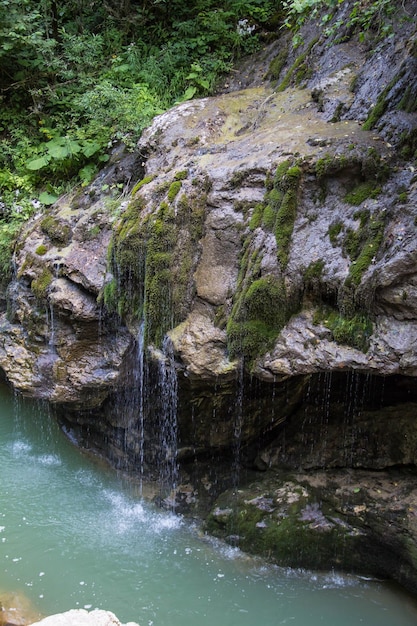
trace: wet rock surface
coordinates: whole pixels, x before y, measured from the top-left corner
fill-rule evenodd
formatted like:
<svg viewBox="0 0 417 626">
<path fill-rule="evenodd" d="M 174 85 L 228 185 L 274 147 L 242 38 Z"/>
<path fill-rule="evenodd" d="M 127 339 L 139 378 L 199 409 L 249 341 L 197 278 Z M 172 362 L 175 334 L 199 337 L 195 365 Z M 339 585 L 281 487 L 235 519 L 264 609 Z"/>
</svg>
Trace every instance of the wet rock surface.
<svg viewBox="0 0 417 626">
<path fill-rule="evenodd" d="M 417 538 L 415 473 L 402 471 L 390 472 L 372 472 L 364 470 L 324 470 L 312 473 L 294 472 L 268 472 L 263 479 L 232 492 L 225 492 L 217 501 L 207 521 L 207 527 L 210 532 L 247 551 L 262 555 L 281 565 L 355 571 L 367 575 L 396 579 L 413 592 L 417 590 L 415 543 Z"/>
</svg>

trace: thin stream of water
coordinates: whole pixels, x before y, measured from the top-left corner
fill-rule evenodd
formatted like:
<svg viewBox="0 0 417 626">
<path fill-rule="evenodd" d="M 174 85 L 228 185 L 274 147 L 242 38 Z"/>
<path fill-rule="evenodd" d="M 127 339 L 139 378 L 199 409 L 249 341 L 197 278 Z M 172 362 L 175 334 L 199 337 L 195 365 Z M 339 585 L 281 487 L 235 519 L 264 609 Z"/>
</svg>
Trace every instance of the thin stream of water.
<svg viewBox="0 0 417 626">
<path fill-rule="evenodd" d="M 123 479 L 111 470 L 83 454 L 66 439 L 44 409 L 22 401 L 17 405 L 7 389 L 0 388 L 0 451 L 2 462 L 0 477 L 0 590 L 23 591 L 44 615 L 76 608 L 101 608 L 113 611 L 123 621 L 136 621 L 142 626 L 274 626 L 284 625 L 299 626 L 417 626 L 417 606 L 415 600 L 394 586 L 335 573 L 317 573 L 283 569 L 268 565 L 201 534 L 198 527 L 173 514 L 156 509 L 141 497 L 139 486 Z"/>
</svg>

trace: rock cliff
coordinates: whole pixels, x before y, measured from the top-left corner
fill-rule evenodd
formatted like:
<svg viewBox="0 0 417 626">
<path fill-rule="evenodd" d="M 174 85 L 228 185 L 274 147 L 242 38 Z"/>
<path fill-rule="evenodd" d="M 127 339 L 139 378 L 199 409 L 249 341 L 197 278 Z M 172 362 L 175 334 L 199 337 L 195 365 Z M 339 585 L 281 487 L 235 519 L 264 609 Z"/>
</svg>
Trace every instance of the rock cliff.
<svg viewBox="0 0 417 626">
<path fill-rule="evenodd" d="M 214 495 L 244 477 L 240 461 L 253 470 L 306 471 L 336 469 L 415 471 L 415 394 L 412 381 L 417 374 L 417 177 L 415 173 L 417 36 L 414 22 L 406 18 L 416 7 L 412 1 L 388 38 L 376 40 L 372 50 L 353 33 L 343 30 L 339 40 L 317 35 L 311 23 L 304 26 L 301 45 L 295 49 L 285 37 L 269 45 L 214 97 L 182 103 L 155 119 L 140 140 L 135 155 L 115 150 L 109 165 L 90 186 L 61 199 L 53 208 L 30 222 L 20 236 L 14 255 L 15 277 L 8 289 L 8 306 L 1 319 L 0 365 L 11 384 L 24 394 L 46 399 L 55 407 L 65 428 L 83 445 L 103 454 L 119 467 L 139 472 L 164 471 L 167 483 L 183 481 L 177 495 L 186 504 Z M 370 570 L 393 573 L 415 588 L 417 561 L 404 544 L 395 569 L 378 564 Z M 361 535 L 361 547 L 375 544 L 376 529 L 366 535 L 354 518 L 339 525 Z M 311 503 L 305 494 L 300 519 L 304 526 L 318 515 L 316 490 Z M 416 531 L 410 512 L 404 516 L 408 545 L 415 545 Z M 332 22 L 343 24 L 350 4 L 344 2 Z M 334 565 L 367 569 L 339 556 Z M 227 534 L 227 514 L 216 529 Z M 204 465 L 204 460 L 220 454 L 220 460 Z M 182 476 L 177 476 L 177 460 L 181 460 Z"/>
</svg>

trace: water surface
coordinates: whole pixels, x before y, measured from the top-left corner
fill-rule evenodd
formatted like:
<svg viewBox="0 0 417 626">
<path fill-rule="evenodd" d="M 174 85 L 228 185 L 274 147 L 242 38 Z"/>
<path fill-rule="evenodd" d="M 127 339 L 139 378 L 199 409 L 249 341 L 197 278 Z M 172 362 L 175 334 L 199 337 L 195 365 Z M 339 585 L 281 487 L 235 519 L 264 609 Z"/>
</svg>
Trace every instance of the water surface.
<svg viewBox="0 0 417 626">
<path fill-rule="evenodd" d="M 69 442 L 50 418 L 45 408 L 21 401 L 17 402 L 6 388 L 0 388 L 0 447 L 1 461 L 0 484 L 0 590 L 20 591 L 26 594 L 44 615 L 76 608 L 101 608 L 113 611 L 123 621 L 136 621 L 142 626 L 298 626 L 417 626 L 417 609 L 415 600 L 394 586 L 336 573 L 326 574 L 276 568 L 202 535 L 196 527 L 183 519 L 157 509 L 140 497 L 137 487 L 83 454 Z"/>
</svg>

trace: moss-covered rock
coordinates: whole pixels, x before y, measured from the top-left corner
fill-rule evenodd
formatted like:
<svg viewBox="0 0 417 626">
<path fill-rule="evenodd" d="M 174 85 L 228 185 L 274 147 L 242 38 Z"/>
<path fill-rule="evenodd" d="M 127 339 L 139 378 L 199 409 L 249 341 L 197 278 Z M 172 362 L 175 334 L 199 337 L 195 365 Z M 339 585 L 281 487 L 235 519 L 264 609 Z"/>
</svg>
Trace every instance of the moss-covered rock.
<svg viewBox="0 0 417 626">
<path fill-rule="evenodd" d="M 264 556 L 269 560 L 282 566 L 303 567 L 318 569 L 328 569 L 334 566 L 349 570 L 359 559 L 355 556 L 361 544 L 361 534 L 357 532 L 336 513 L 330 506 L 323 504 L 322 499 L 318 492 L 309 485 L 287 479 L 283 475 L 264 479 L 258 483 L 253 483 L 237 492 L 227 491 L 220 496 L 207 520 L 207 529 L 213 534 L 222 538 L 246 551 Z"/>
<path fill-rule="evenodd" d="M 41 230 L 48 236 L 52 243 L 63 246 L 68 244 L 71 239 L 72 233 L 70 225 L 64 220 L 58 217 L 55 217 L 51 215 L 47 215 L 41 222 Z"/>
<path fill-rule="evenodd" d="M 53 279 L 53 275 L 46 266 L 39 275 L 32 281 L 31 285 L 31 289 L 34 294 L 38 300 L 42 300 L 46 298 L 47 293 Z"/>
<path fill-rule="evenodd" d="M 183 194 L 180 199 L 177 198 L 184 176 L 180 171 L 178 180 L 174 181 L 169 190 L 175 184 L 175 193 L 168 191 L 169 204 L 165 201 L 161 201 L 158 208 L 152 214 L 144 212 L 145 202 L 138 192 L 115 227 L 112 241 L 109 247 L 109 264 L 113 277 L 106 285 L 103 292 L 104 303 L 109 310 L 115 311 L 130 323 L 141 319 L 145 320 L 146 336 L 149 343 L 160 345 L 163 337 L 167 331 L 184 319 L 192 290 L 192 267 L 195 262 L 196 244 L 201 236 L 205 202 L 205 193 L 195 186 L 191 190 L 189 196 Z M 171 204 L 176 201 L 175 210 Z"/>
</svg>

